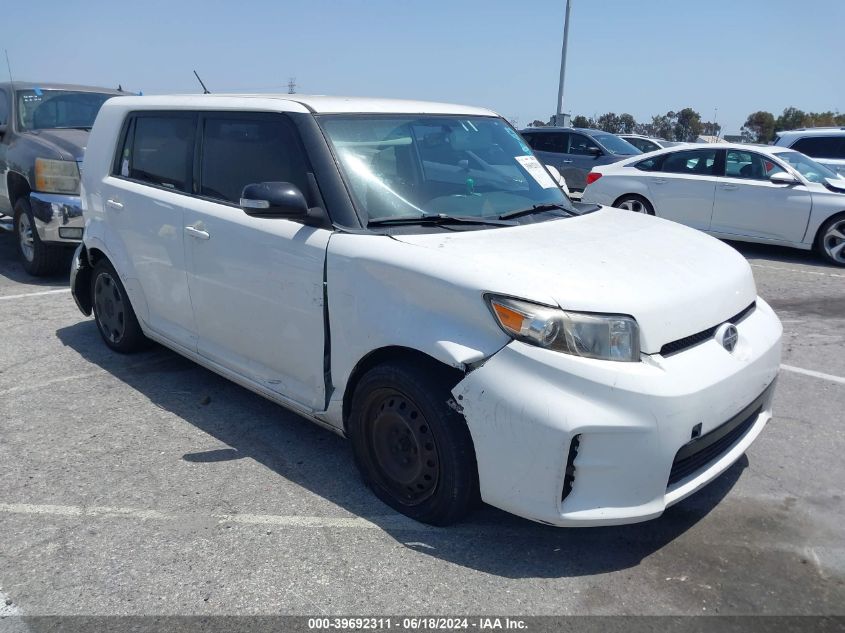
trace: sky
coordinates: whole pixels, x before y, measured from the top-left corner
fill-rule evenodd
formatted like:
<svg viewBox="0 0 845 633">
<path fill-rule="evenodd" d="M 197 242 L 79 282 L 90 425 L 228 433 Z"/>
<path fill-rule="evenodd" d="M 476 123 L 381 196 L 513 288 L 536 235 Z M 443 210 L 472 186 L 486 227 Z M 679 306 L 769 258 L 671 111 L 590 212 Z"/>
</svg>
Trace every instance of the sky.
<svg viewBox="0 0 845 633">
<path fill-rule="evenodd" d="M 204 0 L 84 1 L 42 0 L 36 3 L 11 2 L 3 8 L 4 23 L 22 26 L 2 29 L 0 47 L 8 50 L 14 79 L 65 82 L 117 87 L 149 94 L 198 92 L 199 87 L 191 71 L 195 68 L 212 92 L 287 92 L 288 79 L 295 76 L 298 93 L 424 99 L 490 107 L 523 127 L 535 119 L 547 120 L 556 108 L 565 0 L 504 1 L 458 0 L 255 0 L 226 1 Z M 845 0 L 707 0 L 572 0 L 564 111 L 589 116 L 628 112 L 639 121 L 688 106 L 722 125 L 724 134 L 737 132 L 749 113 L 762 109 L 778 114 L 789 105 L 808 111 L 845 111 L 845 37 Z M 0 79 L 8 76 L 0 66 Z"/>
</svg>

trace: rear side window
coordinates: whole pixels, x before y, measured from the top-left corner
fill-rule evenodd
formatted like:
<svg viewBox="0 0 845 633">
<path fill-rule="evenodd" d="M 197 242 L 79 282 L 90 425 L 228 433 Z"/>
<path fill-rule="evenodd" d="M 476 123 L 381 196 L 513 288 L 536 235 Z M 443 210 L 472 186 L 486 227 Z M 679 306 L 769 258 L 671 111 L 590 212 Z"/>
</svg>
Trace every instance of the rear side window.
<svg viewBox="0 0 845 633">
<path fill-rule="evenodd" d="M 288 182 L 294 184 L 307 196 L 308 190 L 308 169 L 304 152 L 290 123 L 281 115 L 268 115 L 222 116 L 209 115 L 204 118 L 202 151 L 200 175 L 200 195 L 238 204 L 245 185 L 263 182 Z"/>
<path fill-rule="evenodd" d="M 666 155 L 660 155 L 643 160 L 633 165 L 638 169 L 642 171 L 658 171 L 665 156 Z"/>
<path fill-rule="evenodd" d="M 194 115 L 175 113 L 171 114 L 138 115 L 130 122 L 123 147 L 115 167 L 116 174 L 131 179 L 182 192 L 190 192 L 191 170 L 196 123 Z"/>
<path fill-rule="evenodd" d="M 661 169 L 662 172 L 697 175 L 713 175 L 715 166 L 717 150 L 688 150 L 671 153 L 665 156 Z"/>
<path fill-rule="evenodd" d="M 568 149 L 569 134 L 565 133 L 547 132 L 549 133 L 536 133 L 528 141 L 534 151 L 543 151 L 557 153 L 566 153 Z"/>
<path fill-rule="evenodd" d="M 792 145 L 792 149 L 799 151 L 811 157 L 818 158 L 845 159 L 845 136 L 841 137 L 834 136 L 826 137 L 810 137 L 799 139 L 796 143 Z"/>
</svg>

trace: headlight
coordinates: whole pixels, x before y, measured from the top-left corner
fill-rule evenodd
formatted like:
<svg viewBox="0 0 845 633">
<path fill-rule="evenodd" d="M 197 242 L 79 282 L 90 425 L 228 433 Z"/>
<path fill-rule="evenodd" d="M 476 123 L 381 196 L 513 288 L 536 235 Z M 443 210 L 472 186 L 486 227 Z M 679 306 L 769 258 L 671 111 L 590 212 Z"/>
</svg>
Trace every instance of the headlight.
<svg viewBox="0 0 845 633">
<path fill-rule="evenodd" d="M 579 313 L 496 295 L 485 295 L 486 300 L 501 328 L 509 335 L 518 340 L 552 350 L 589 358 L 618 361 L 639 362 L 640 356 L 638 324 L 630 316 Z"/>
<path fill-rule="evenodd" d="M 78 166 L 75 161 L 55 160 L 36 158 L 35 163 L 35 189 L 40 192 L 47 193 L 75 194 L 79 192 L 80 178 Z"/>
</svg>

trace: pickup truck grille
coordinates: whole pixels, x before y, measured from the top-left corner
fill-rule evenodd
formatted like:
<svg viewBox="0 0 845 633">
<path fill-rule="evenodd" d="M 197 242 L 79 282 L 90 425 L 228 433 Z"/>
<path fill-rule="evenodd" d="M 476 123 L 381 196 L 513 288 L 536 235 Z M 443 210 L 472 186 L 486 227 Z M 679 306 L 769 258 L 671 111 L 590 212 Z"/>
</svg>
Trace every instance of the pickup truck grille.
<svg viewBox="0 0 845 633">
<path fill-rule="evenodd" d="M 756 300 L 734 316 L 707 329 L 680 339 L 667 343 L 660 348 L 660 355 L 667 356 L 683 351 L 708 340 L 712 338 L 718 328 L 725 323 L 732 323 L 735 325 L 751 314 L 756 307 Z"/>
</svg>

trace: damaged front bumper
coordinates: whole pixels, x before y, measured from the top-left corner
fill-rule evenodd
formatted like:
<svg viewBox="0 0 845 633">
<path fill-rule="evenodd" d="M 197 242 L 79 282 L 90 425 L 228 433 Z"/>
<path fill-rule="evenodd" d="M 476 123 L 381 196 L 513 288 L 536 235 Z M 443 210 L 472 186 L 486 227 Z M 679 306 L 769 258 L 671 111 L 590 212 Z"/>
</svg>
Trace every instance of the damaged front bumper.
<svg viewBox="0 0 845 633">
<path fill-rule="evenodd" d="M 782 327 L 771 308 L 759 298 L 755 311 L 737 325 L 739 340 L 732 354 L 713 339 L 673 356 L 644 356 L 641 363 L 624 363 L 586 359 L 512 342 L 464 378 L 452 391 L 456 402 L 463 412 L 475 444 L 482 498 L 487 503 L 523 517 L 557 526 L 591 526 L 630 523 L 659 517 L 665 509 L 710 482 L 741 457 L 771 417 L 772 386 L 779 370 Z"/>
<path fill-rule="evenodd" d="M 75 244 L 80 242 L 83 235 L 84 223 L 81 200 L 80 196 L 31 192 L 29 198 L 30 204 L 38 235 L 41 242 Z"/>
</svg>

